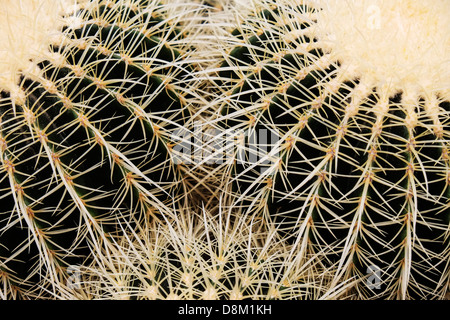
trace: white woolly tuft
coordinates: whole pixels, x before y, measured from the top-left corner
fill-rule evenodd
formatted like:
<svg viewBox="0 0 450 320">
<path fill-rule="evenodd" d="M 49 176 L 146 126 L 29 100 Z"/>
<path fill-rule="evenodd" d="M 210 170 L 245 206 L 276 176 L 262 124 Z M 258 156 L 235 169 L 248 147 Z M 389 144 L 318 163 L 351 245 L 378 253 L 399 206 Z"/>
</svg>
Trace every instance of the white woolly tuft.
<svg viewBox="0 0 450 320">
<path fill-rule="evenodd" d="M 317 1 L 323 9 L 317 15 L 317 35 L 331 50 L 333 54 L 343 65 L 343 69 L 352 70 L 356 73 L 353 77 L 362 77 L 379 88 L 388 83 L 392 90 L 399 91 L 407 90 L 422 93 L 430 93 L 448 96 L 450 85 L 450 67 L 448 58 L 450 53 L 450 2 L 446 0 L 433 0 L 417 1 L 409 0 L 387 1 L 383 0 L 345 1 L 321 1 Z"/>
<path fill-rule="evenodd" d="M 17 91 L 17 87 L 19 80 L 19 72 L 26 70 L 34 69 L 35 65 L 50 55 L 48 48 L 49 44 L 60 35 L 60 31 L 63 21 L 64 15 L 68 14 L 75 9 L 80 1 L 74 0 L 6 0 L 2 2 L 2 9 L 0 12 L 0 36 L 2 40 L 0 43 L 0 89 L 10 92 Z"/>
</svg>

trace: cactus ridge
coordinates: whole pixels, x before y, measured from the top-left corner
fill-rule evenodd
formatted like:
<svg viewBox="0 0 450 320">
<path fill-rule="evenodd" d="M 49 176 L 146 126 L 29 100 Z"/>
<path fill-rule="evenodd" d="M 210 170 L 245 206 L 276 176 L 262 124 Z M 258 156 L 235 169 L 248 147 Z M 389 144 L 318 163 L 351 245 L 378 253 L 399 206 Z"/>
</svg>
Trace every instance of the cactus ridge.
<svg viewBox="0 0 450 320">
<path fill-rule="evenodd" d="M 448 260 L 449 196 L 449 111 L 448 89 L 438 82 L 432 84 L 439 89 L 419 91 L 407 81 L 404 88 L 375 83 L 361 71 L 351 69 L 352 63 L 340 57 L 319 31 L 327 4 L 321 6 L 314 2 L 292 2 L 276 5 L 269 1 L 260 1 L 254 14 L 243 21 L 233 32 L 234 39 L 227 44 L 218 82 L 222 89 L 217 101 L 221 103 L 220 122 L 222 129 L 247 133 L 241 144 L 229 142 L 236 159 L 226 170 L 233 173 L 233 189 L 236 193 L 236 202 L 276 223 L 278 228 L 299 248 L 301 254 L 320 252 L 334 269 L 334 285 L 355 277 L 363 280 L 351 291 L 356 297 L 425 298 L 441 296 L 447 290 L 448 266 L 443 261 Z M 278 139 L 263 153 L 257 139 L 262 129 L 277 132 Z M 382 285 L 377 290 L 366 286 L 367 270 L 375 266 L 381 271 Z"/>
</svg>

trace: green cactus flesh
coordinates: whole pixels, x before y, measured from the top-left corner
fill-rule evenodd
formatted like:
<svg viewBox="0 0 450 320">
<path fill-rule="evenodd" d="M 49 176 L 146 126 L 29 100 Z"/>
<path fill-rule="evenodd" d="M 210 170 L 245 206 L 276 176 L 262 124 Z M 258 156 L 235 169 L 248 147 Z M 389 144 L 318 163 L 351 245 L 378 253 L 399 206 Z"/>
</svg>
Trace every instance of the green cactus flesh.
<svg viewBox="0 0 450 320">
<path fill-rule="evenodd" d="M 222 89 L 221 128 L 236 135 L 244 133 L 245 140 L 240 146 L 232 143 L 236 158 L 230 170 L 233 174 L 233 188 L 238 203 L 276 222 L 280 231 L 299 248 L 299 254 L 321 255 L 334 269 L 334 285 L 353 278 L 361 279 L 352 292 L 359 297 L 436 297 L 447 285 L 450 180 L 449 141 L 449 122 L 450 102 L 440 95 L 412 97 L 401 90 L 385 96 L 378 88 L 368 86 L 363 79 L 341 77 L 342 61 L 332 60 L 328 50 L 322 50 L 320 39 L 311 32 L 318 20 L 312 18 L 319 10 L 306 6 L 284 6 L 264 5 L 261 10 L 234 30 L 233 48 L 229 51 L 221 67 L 220 82 Z M 259 152 L 258 136 L 262 131 L 275 133 L 278 138 L 265 152 Z M 368 270 L 376 267 L 380 270 L 381 287 L 367 286 Z M 419 119 L 411 126 L 410 116 Z"/>
<path fill-rule="evenodd" d="M 83 263 L 91 250 L 99 250 L 118 229 L 119 221 L 137 221 L 155 208 L 162 208 L 178 189 L 179 173 L 171 161 L 171 146 L 167 138 L 170 131 L 183 124 L 189 114 L 185 102 L 187 95 L 183 82 L 192 70 L 175 43 L 183 43 L 183 28 L 165 17 L 165 7 L 153 1 L 141 1 L 132 5 L 120 1 L 92 6 L 77 13 L 84 22 L 77 28 L 66 27 L 63 32 L 65 40 L 51 46 L 50 51 L 63 58 L 62 64 L 47 60 L 37 63 L 39 70 L 33 76 L 23 75 L 20 81 L 22 95 L 14 96 L 6 91 L 1 91 L 0 106 L 0 279 L 18 295 L 23 288 L 45 279 L 59 279 L 68 265 Z"/>
</svg>

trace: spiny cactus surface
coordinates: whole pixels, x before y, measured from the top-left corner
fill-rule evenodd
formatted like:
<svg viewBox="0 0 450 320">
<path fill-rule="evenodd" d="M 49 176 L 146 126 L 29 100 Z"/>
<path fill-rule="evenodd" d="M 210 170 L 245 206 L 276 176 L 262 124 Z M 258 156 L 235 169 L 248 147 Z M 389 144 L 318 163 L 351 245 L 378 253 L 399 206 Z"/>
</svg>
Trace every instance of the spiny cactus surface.
<svg viewBox="0 0 450 320">
<path fill-rule="evenodd" d="M 176 196 L 180 179 L 178 167 L 172 162 L 170 131 L 183 125 L 190 115 L 185 103 L 189 96 L 188 79 L 194 68 L 186 59 L 186 26 L 181 23 L 183 16 L 181 8 L 153 1 L 85 1 L 72 8 L 66 7 L 72 1 L 30 1 L 8 3 L 1 31 L 2 42 L 7 42 L 0 80 L 0 269 L 1 294 L 3 298 L 31 295 L 30 286 L 45 280 L 41 287 L 54 289 L 60 278 L 66 278 L 65 267 L 83 263 L 93 250 L 99 255 L 124 221 L 139 221 L 140 217 L 166 210 L 167 201 Z M 40 296 L 41 291 L 36 291 L 34 296 Z"/>
<path fill-rule="evenodd" d="M 275 230 L 268 231 L 261 227 L 261 221 L 253 221 L 244 215 L 234 218 L 228 213 L 184 208 L 187 212 L 179 212 L 179 219 L 162 224 L 149 224 L 117 242 L 114 253 L 113 265 L 98 258 L 92 265 L 79 268 L 80 279 L 77 291 L 66 292 L 63 298 L 96 299 L 201 300 L 234 300 L 249 299 L 256 300 L 279 299 L 316 299 L 328 295 L 339 297 L 343 290 L 327 291 L 327 278 L 317 276 L 326 271 L 319 260 L 311 260 L 309 264 L 300 265 L 296 263 L 296 256 L 291 253 L 292 247 L 279 239 Z"/>
<path fill-rule="evenodd" d="M 332 287 L 350 279 L 360 280 L 348 293 L 353 298 L 443 298 L 449 288 L 449 264 L 450 178 L 449 137 L 450 87 L 448 14 L 450 7 L 448 1 L 423 1 L 404 1 L 341 2 L 337 1 L 254 1 L 254 11 L 238 24 L 232 34 L 232 39 L 224 44 L 223 61 L 216 79 L 220 89 L 216 102 L 220 107 L 220 129 L 227 133 L 221 156 L 228 159 L 224 168 L 231 174 L 236 206 L 241 206 L 276 223 L 287 239 L 299 248 L 299 255 L 318 254 L 333 268 Z M 267 133 L 276 138 L 271 141 Z"/>
</svg>

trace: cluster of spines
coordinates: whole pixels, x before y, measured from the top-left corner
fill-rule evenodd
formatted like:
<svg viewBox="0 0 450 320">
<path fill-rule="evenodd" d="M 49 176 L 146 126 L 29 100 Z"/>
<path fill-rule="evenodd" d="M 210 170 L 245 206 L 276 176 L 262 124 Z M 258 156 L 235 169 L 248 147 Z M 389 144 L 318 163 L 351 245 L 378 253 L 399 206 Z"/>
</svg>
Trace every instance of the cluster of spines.
<svg viewBox="0 0 450 320">
<path fill-rule="evenodd" d="M 316 277 L 316 274 L 326 273 L 319 260 L 313 259 L 304 264 L 298 264 L 295 254 L 288 255 L 293 248 L 278 238 L 274 230 L 268 232 L 261 227 L 260 222 L 249 220 L 246 216 L 233 217 L 225 212 L 209 212 L 204 209 L 200 212 L 194 208 L 182 208 L 188 212 L 179 212 L 179 218 L 164 224 L 150 224 L 136 232 L 132 232 L 118 242 L 114 252 L 114 263 L 100 259 L 90 266 L 80 268 L 80 285 L 77 290 L 67 291 L 65 298 L 114 299 L 187 300 L 236 300 L 249 299 L 256 300 L 279 299 L 317 299 L 323 296 L 340 297 L 344 290 L 327 291 L 327 279 Z"/>
</svg>

